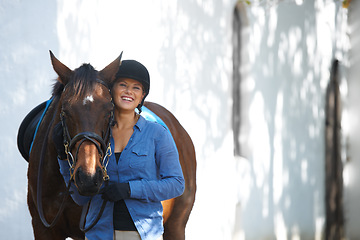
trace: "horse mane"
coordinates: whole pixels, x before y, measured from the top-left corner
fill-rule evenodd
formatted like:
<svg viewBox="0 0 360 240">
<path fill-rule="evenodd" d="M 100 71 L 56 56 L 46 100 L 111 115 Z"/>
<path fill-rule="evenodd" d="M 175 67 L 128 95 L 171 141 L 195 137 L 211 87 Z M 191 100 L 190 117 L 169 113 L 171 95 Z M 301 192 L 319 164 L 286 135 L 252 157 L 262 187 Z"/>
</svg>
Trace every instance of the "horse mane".
<svg viewBox="0 0 360 240">
<path fill-rule="evenodd" d="M 64 88 L 64 85 L 60 82 L 58 81 L 60 80 L 55 80 L 57 81 L 53 84 L 53 88 L 52 95 L 54 97 L 60 96 Z"/>
<path fill-rule="evenodd" d="M 97 82 L 97 72 L 91 64 L 83 64 L 78 68 L 74 70 L 72 75 L 69 81 L 66 86 L 66 88 L 70 88 L 69 96 L 73 96 L 71 98 L 75 100 L 83 96 L 87 93 L 94 91 L 94 87 Z M 55 96 L 59 96 L 62 94 L 63 90 L 65 87 L 60 81 L 56 81 L 54 85 L 53 86 L 53 90 L 52 94 L 55 98 Z"/>
</svg>

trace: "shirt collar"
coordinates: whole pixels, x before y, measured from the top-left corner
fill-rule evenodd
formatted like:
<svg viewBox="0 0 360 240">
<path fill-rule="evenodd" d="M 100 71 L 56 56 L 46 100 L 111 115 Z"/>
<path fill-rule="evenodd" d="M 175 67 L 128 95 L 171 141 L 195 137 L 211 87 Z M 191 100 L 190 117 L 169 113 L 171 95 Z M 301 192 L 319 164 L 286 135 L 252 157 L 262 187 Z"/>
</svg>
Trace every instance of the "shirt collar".
<svg viewBox="0 0 360 240">
<path fill-rule="evenodd" d="M 140 115 L 139 119 L 135 125 L 136 128 L 140 130 L 138 131 L 142 131 L 143 127 L 144 128 L 146 121 L 144 117 Z"/>
</svg>

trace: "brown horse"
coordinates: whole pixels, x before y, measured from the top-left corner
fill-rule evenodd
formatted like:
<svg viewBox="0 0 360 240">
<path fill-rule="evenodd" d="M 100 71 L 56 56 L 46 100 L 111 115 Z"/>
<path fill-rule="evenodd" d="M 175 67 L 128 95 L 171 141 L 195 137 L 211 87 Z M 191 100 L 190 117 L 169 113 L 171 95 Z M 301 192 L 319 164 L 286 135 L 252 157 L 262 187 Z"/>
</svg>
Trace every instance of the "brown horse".
<svg viewBox="0 0 360 240">
<path fill-rule="evenodd" d="M 121 56 L 100 71 L 96 71 L 90 64 L 84 64 L 75 70 L 71 70 L 63 64 L 50 52 L 51 59 L 53 67 L 58 76 L 57 82 L 54 86 L 51 103 L 38 129 L 29 158 L 28 175 L 28 205 L 31 216 L 35 239 L 40 240 L 45 239 L 60 240 L 70 237 L 74 239 L 84 239 L 84 234 L 79 227 L 81 212 L 81 207 L 75 204 L 68 194 L 66 185 L 59 171 L 59 166 L 57 160 L 57 153 L 52 138 L 54 126 L 60 122 L 62 117 L 70 137 L 74 136 L 66 150 L 75 158 L 73 168 L 74 182 L 79 192 L 87 196 L 96 194 L 103 182 L 105 172 L 102 160 L 107 150 L 108 137 L 106 133 L 109 129 L 112 109 L 111 95 L 107 86 L 113 81 L 121 60 Z M 185 228 L 195 199 L 196 185 L 196 163 L 194 146 L 188 134 L 172 114 L 160 105 L 146 101 L 145 106 L 159 116 L 168 127 L 176 143 L 185 180 L 185 191 L 181 196 L 163 202 L 164 214 L 164 239 L 185 239 Z M 85 96 L 91 96 L 93 103 L 84 105 L 83 101 Z"/>
</svg>

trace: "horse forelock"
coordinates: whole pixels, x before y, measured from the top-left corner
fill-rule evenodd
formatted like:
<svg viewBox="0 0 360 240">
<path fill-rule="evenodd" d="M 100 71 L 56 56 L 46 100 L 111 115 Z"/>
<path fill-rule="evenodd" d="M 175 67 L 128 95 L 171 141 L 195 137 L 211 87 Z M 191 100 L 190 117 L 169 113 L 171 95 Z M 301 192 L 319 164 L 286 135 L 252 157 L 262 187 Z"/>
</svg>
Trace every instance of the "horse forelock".
<svg viewBox="0 0 360 240">
<path fill-rule="evenodd" d="M 76 99 L 94 91 L 94 88 L 97 82 L 96 80 L 97 78 L 98 72 L 89 64 L 84 64 L 78 68 L 74 70 L 74 73 L 70 80 L 68 84 L 70 96 L 71 96 Z"/>
<path fill-rule="evenodd" d="M 66 86 L 66 89 L 69 89 L 67 95 L 72 99 L 67 99 L 71 101 L 76 101 L 90 93 L 92 93 L 95 89 L 95 87 L 98 82 L 97 78 L 98 76 L 98 71 L 94 69 L 94 67 L 90 64 L 84 64 L 78 68 L 74 70 L 73 74 L 70 79 Z M 61 96 L 62 92 L 65 87 L 59 80 L 53 85 L 53 91 L 52 96 Z"/>
</svg>

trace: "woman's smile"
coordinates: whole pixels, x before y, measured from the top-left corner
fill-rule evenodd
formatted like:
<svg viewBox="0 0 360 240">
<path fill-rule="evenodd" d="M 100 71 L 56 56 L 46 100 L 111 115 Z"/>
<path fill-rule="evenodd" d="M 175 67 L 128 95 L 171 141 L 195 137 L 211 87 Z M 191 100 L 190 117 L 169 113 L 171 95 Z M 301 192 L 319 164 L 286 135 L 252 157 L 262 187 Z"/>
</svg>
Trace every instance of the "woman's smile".
<svg viewBox="0 0 360 240">
<path fill-rule="evenodd" d="M 125 96 L 123 96 L 120 98 L 124 101 L 128 102 L 132 102 L 135 100 L 131 97 Z"/>
</svg>

